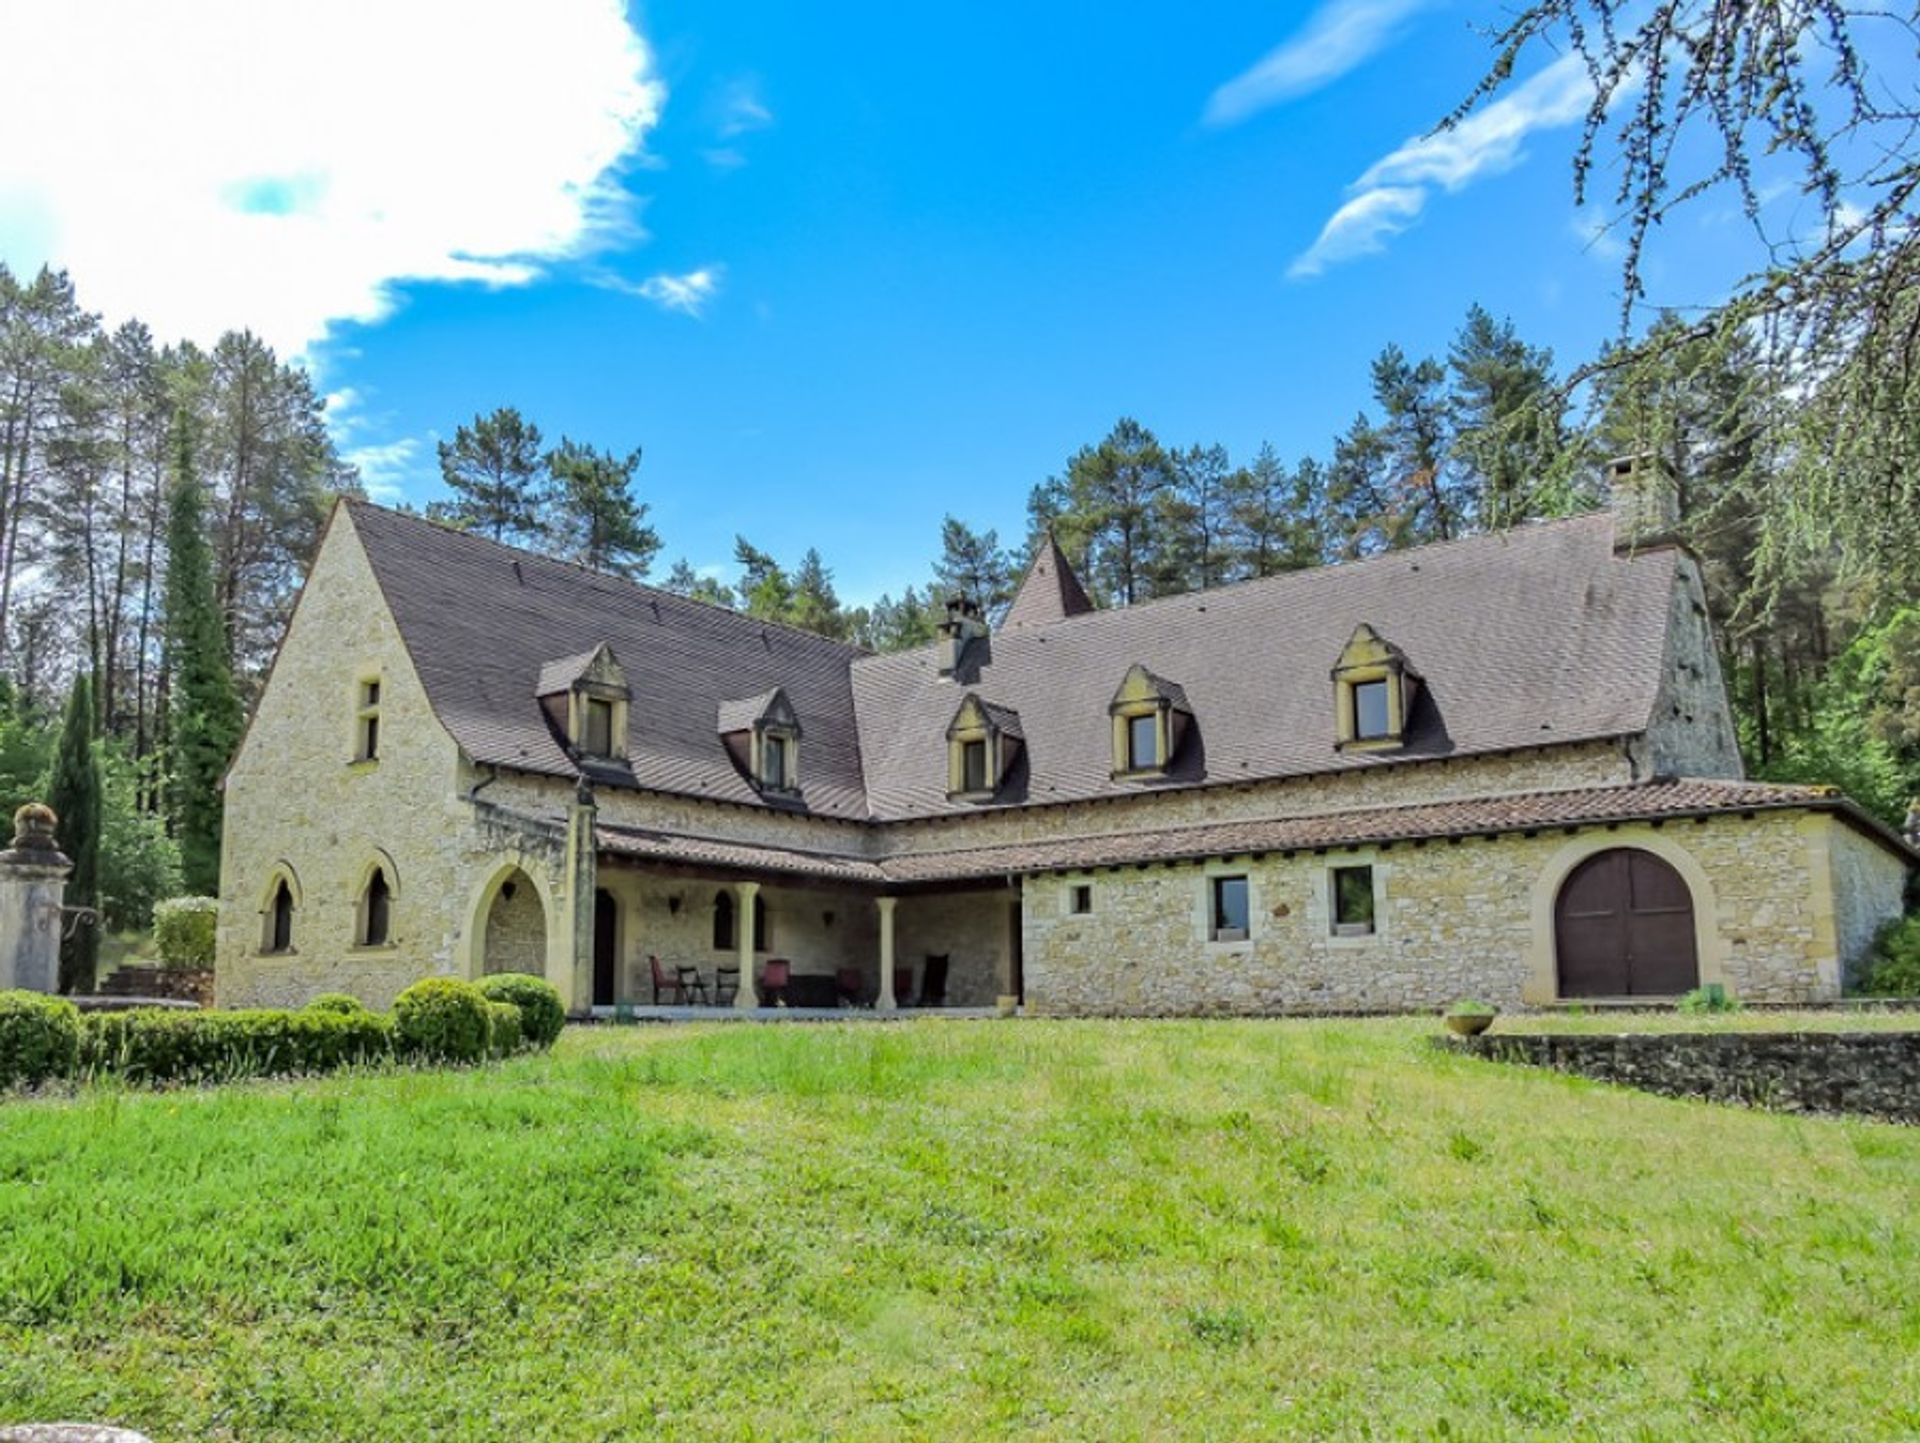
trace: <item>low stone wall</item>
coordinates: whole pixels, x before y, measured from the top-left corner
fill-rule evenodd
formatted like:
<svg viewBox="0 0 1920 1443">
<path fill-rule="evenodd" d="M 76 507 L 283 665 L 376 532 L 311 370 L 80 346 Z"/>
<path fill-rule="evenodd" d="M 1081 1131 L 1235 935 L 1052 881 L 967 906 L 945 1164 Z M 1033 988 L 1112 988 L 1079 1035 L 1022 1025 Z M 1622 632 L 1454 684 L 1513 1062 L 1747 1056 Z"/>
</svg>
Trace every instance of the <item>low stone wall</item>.
<svg viewBox="0 0 1920 1443">
<path fill-rule="evenodd" d="M 141 964 L 125 964 L 115 969 L 98 988 L 100 996 L 154 998 L 187 1002 L 202 1007 L 213 1005 L 215 974 L 213 969 L 172 968 Z"/>
<path fill-rule="evenodd" d="M 1774 1032 L 1590 1034 L 1493 1034 L 1435 1039 L 1440 1045 L 1489 1060 L 1540 1066 L 1667 1095 L 1745 1104 L 1779 1111 L 1859 1114 L 1894 1122 L 1920 1125 L 1920 1031 L 1900 1032 Z"/>
</svg>

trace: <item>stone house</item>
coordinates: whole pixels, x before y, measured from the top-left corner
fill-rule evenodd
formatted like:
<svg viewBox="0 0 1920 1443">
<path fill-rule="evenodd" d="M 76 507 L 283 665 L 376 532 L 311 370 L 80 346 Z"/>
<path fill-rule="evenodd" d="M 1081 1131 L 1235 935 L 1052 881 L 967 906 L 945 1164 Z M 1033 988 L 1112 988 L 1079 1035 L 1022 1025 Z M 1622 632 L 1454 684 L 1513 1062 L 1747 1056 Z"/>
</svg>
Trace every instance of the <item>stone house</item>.
<svg viewBox="0 0 1920 1443">
<path fill-rule="evenodd" d="M 217 991 L 222 1005 L 295 1004 L 330 989 L 380 1005 L 421 975 L 541 971 L 583 1012 L 620 1004 L 670 1000 L 764 1000 L 800 1005 L 1010 1005 L 1045 1014 L 1189 1014 L 1428 1008 L 1471 994 L 1506 1006 L 1581 997 L 1670 996 L 1710 982 L 1751 1001 L 1830 999 L 1902 899 L 1920 855 L 1839 794 L 1744 781 L 1694 559 L 1668 537 L 1672 491 L 1655 474 L 1620 465 L 1610 511 L 1112 610 L 1095 609 L 1057 546 L 1043 544 L 999 627 L 956 600 L 933 646 L 885 656 L 496 544 L 354 500 L 337 507 L 228 780 Z"/>
</svg>

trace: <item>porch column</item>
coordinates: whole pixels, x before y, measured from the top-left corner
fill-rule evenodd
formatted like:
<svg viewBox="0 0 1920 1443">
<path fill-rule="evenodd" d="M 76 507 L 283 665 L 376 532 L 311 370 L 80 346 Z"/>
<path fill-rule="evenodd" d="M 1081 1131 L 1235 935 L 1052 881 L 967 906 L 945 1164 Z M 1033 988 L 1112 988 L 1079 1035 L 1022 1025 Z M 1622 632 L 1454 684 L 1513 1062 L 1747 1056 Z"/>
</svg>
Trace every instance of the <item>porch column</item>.
<svg viewBox="0 0 1920 1443">
<path fill-rule="evenodd" d="M 892 1012 L 898 1009 L 895 993 L 895 910 L 897 899 L 887 895 L 876 899 L 879 915 L 879 990 L 875 1009 L 880 1012 Z"/>
<path fill-rule="evenodd" d="M 760 884 L 753 882 L 736 883 L 737 909 L 736 926 L 737 960 L 739 968 L 739 983 L 734 1006 L 741 1010 L 754 1010 L 758 1004 L 755 986 L 755 957 L 754 944 L 757 898 Z"/>
</svg>

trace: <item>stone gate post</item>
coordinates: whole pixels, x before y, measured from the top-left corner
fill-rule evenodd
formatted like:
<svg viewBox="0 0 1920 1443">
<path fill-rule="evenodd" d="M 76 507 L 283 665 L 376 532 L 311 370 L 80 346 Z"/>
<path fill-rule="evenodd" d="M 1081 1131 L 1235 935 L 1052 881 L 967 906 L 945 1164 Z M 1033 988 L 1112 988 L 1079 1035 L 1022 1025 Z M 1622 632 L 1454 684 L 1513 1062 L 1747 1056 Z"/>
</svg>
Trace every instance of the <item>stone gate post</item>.
<svg viewBox="0 0 1920 1443">
<path fill-rule="evenodd" d="M 65 882 L 72 869 L 71 861 L 59 851 L 54 837 L 57 819 L 51 809 L 37 802 L 19 807 L 14 820 L 15 832 L 10 849 L 0 853 L 0 989 L 22 989 L 52 994 L 57 991 Z"/>
</svg>

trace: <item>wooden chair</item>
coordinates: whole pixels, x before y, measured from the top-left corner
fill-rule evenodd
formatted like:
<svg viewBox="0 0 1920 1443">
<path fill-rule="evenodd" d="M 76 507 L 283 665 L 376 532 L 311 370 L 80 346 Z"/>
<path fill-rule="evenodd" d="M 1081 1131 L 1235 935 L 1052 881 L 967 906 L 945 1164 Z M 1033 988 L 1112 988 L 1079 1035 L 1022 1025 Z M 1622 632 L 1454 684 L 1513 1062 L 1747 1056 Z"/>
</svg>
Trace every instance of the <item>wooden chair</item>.
<svg viewBox="0 0 1920 1443">
<path fill-rule="evenodd" d="M 697 1002 L 703 1005 L 710 1003 L 710 997 L 706 983 L 697 967 L 689 964 L 679 964 L 676 968 L 677 979 L 683 996 L 690 1002 Z"/>
<path fill-rule="evenodd" d="M 947 981 L 951 954 L 927 954 L 925 960 L 925 971 L 917 1006 L 925 1007 L 945 1006 Z"/>
<path fill-rule="evenodd" d="M 665 992 L 675 1004 L 684 1005 L 687 999 L 686 983 L 682 975 L 671 978 L 667 976 L 657 955 L 649 955 L 654 1005 L 660 1005 Z"/>
<path fill-rule="evenodd" d="M 714 1001 L 716 1005 L 724 1006 L 732 1003 L 737 996 L 739 987 L 740 971 L 738 966 L 716 966 L 714 988 Z"/>
<path fill-rule="evenodd" d="M 835 976 L 837 997 L 841 1006 L 852 1007 L 861 1003 L 865 990 L 865 979 L 863 970 L 856 966 L 844 966 L 837 969 Z"/>
<path fill-rule="evenodd" d="M 759 1000 L 763 1006 L 785 1005 L 787 989 L 791 980 L 791 963 L 786 959 L 770 959 L 759 979 Z"/>
</svg>

